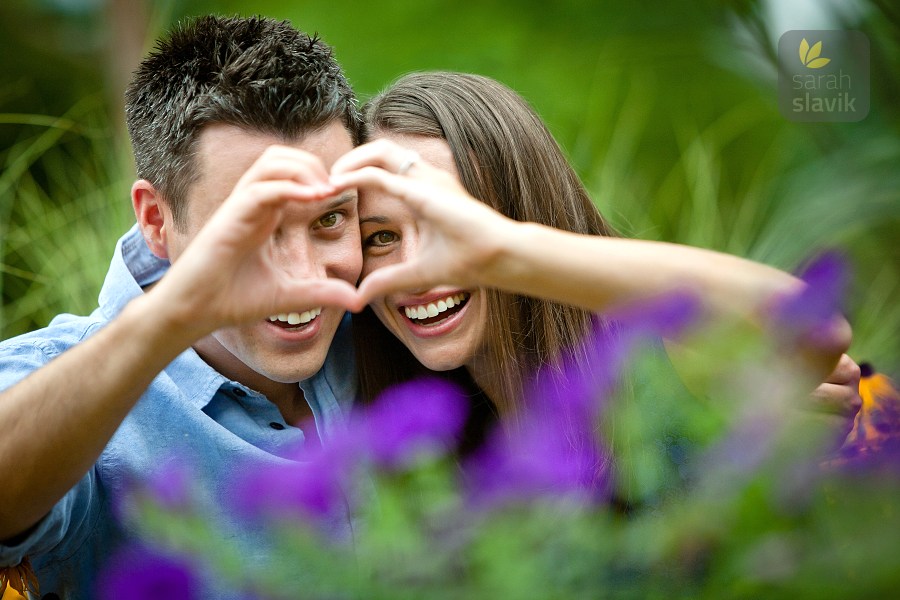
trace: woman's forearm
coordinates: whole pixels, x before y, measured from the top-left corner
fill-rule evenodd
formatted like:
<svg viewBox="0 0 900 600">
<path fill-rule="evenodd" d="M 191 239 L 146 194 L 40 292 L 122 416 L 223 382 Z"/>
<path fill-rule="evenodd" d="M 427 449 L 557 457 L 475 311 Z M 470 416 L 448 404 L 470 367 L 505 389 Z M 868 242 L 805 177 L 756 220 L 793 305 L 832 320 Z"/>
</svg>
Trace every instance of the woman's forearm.
<svg viewBox="0 0 900 600">
<path fill-rule="evenodd" d="M 781 299 L 800 292 L 805 285 L 801 280 L 775 268 L 731 255 L 689 246 L 662 242 L 580 235 L 532 223 L 515 223 L 506 227 L 498 237 L 498 251 L 482 274 L 485 283 L 515 293 L 536 296 L 600 312 L 637 300 L 679 290 L 690 292 L 700 301 L 706 315 L 712 319 L 744 319 L 763 327 L 770 327 L 776 303 Z M 836 315 L 827 335 L 814 340 L 801 340 L 796 350 L 823 375 L 830 373 L 850 342 L 850 327 L 843 318 Z"/>
</svg>

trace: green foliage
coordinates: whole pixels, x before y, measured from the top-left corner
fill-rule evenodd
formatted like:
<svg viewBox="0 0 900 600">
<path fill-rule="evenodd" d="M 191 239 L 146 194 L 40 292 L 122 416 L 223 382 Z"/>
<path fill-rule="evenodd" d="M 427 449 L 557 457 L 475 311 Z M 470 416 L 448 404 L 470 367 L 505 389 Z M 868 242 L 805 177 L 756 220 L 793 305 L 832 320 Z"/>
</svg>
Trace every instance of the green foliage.
<svg viewBox="0 0 900 600">
<path fill-rule="evenodd" d="M 687 395 L 668 402 L 671 368 L 657 349 L 640 353 L 624 379 L 636 382 L 608 401 L 600 439 L 610 442 L 616 470 L 613 495 L 620 503 L 593 502 L 558 491 L 535 498 L 527 493 L 494 505 L 473 500 L 458 463 L 446 456 L 430 454 L 402 469 L 366 469 L 351 488 L 352 540 L 338 539 L 316 526 L 316 518 L 274 516 L 246 526 L 271 532 L 274 547 L 238 551 L 200 516 L 209 510 L 194 497 L 163 510 L 150 489 L 137 491 L 136 501 L 123 506 L 126 519 L 143 527 L 146 542 L 211 569 L 212 579 L 233 593 L 252 589 L 260 598 L 292 598 L 302 584 L 304 598 L 550 598 L 876 598 L 889 596 L 900 582 L 897 495 L 900 491 L 896 447 L 879 462 L 829 462 L 837 420 L 823 429 L 816 413 L 793 409 L 807 392 L 808 383 L 775 362 L 769 343 L 736 331 L 723 335 L 740 349 L 735 356 L 719 355 L 712 360 L 720 375 L 700 385 L 698 400 Z M 687 442 L 681 455 L 674 453 L 670 438 L 677 433 Z M 688 358 L 709 366 L 709 358 Z M 254 568 L 261 555 L 266 568 Z"/>
<path fill-rule="evenodd" d="M 0 290 L 4 305 L 0 314 L 0 336 L 7 337 L 46 325 L 59 312 L 88 313 L 95 307 L 99 283 L 105 275 L 115 240 L 129 225 L 128 184 L 111 150 L 113 141 L 108 128 L 100 123 L 102 106 L 88 97 L 58 120 L 29 115 L 0 114 L 0 121 L 23 125 L 19 139 L 0 156 L 4 166 L 0 181 Z"/>
<path fill-rule="evenodd" d="M 443 0 L 429 0 L 401 7 L 350 0 L 299 3 L 196 0 L 190 3 L 145 2 L 149 38 L 177 18 L 202 12 L 259 13 L 290 19 L 299 27 L 320 33 L 334 48 L 363 100 L 406 71 L 438 68 L 478 72 L 497 78 L 525 95 L 546 119 L 606 215 L 624 234 L 715 248 L 790 269 L 824 247 L 838 247 L 852 256 L 857 275 L 849 309 L 856 333 L 852 354 L 892 372 L 900 366 L 900 343 L 892 333 L 900 322 L 900 306 L 892 300 L 900 289 L 900 251 L 895 241 L 900 228 L 898 111 L 895 99 L 900 69 L 897 22 L 875 2 L 847 27 L 866 31 L 872 43 L 872 110 L 862 123 L 791 124 L 776 109 L 773 39 L 777 37 L 760 2 L 622 4 L 509 2 L 494 0 L 465 6 Z M 0 286 L 3 298 L 0 338 L 46 323 L 53 313 L 90 310 L 114 239 L 128 221 L 126 150 L 118 143 L 121 117 L 105 98 L 120 98 L 122 89 L 100 90 L 101 75 L 115 66 L 117 53 L 98 3 L 72 3 L 66 12 L 53 11 L 54 4 L 18 0 L 0 9 L 5 31 L 0 62 L 13 78 L 0 99 L 0 130 L 3 171 L 0 181 Z M 87 42 L 73 47 L 73 34 Z M 82 100 L 87 87 L 94 95 Z"/>
<path fill-rule="evenodd" d="M 331 43 L 363 100 L 406 71 L 440 68 L 484 73 L 520 91 L 542 113 L 604 212 L 627 235 L 701 245 L 791 268 L 824 247 L 839 247 L 853 259 L 856 275 L 848 312 L 856 334 L 851 354 L 896 374 L 900 369 L 900 245 L 900 107 L 900 33 L 885 3 L 866 2 L 861 21 L 846 24 L 867 33 L 872 43 L 872 110 L 861 123 L 795 124 L 777 113 L 772 55 L 778 31 L 768 31 L 761 4 L 755 1 L 627 3 L 456 2 L 425 0 L 400 7 L 362 1 L 258 2 L 200 0 L 184 3 L 147 1 L 150 38 L 177 17 L 202 12 L 256 12 L 288 19 Z M 302 528 L 279 528 L 266 591 L 282 590 L 281 574 L 303 562 L 319 579 L 323 597 L 421 597 L 800 598 L 888 597 L 897 587 L 898 479 L 832 473 L 806 487 L 810 472 L 799 467 L 814 445 L 793 429 L 773 428 L 756 469 L 694 469 L 679 457 L 681 435 L 709 448 L 760 410 L 737 414 L 732 409 L 753 384 L 772 386 L 791 379 L 785 369 L 696 364 L 681 371 L 694 400 L 650 356 L 643 358 L 632 388 L 623 390 L 605 432 L 621 463 L 620 495 L 649 509 L 626 519 L 614 511 L 586 511 L 554 505 L 498 513 L 472 523 L 454 521 L 460 504 L 450 463 L 427 463 L 410 475 L 377 479 L 379 503 L 368 510 L 365 534 L 357 538 L 357 576 L 327 569 L 343 556 Z M 92 309 L 116 239 L 133 222 L 127 197 L 131 174 L 121 139 L 121 118 L 111 106 L 122 90 L 101 89 L 118 49 L 110 44 L 100 3 L 60 3 L 13 0 L 0 6 L 0 62 L 5 82 L 0 105 L 0 339 L 44 325 L 59 312 L 87 313 Z M 247 584 L 240 553 L 216 543 L 204 520 L 194 513 L 175 515 L 147 506 L 142 511 L 148 532 L 185 551 L 204 554 L 229 586 Z M 691 487 L 671 486 L 687 476 Z"/>
</svg>

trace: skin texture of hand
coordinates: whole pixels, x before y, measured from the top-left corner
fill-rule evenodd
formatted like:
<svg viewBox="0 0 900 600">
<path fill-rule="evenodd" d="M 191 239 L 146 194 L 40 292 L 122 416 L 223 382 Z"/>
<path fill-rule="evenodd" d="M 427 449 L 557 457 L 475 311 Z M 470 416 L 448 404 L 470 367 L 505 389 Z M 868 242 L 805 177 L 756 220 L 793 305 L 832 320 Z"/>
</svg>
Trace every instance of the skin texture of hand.
<svg viewBox="0 0 900 600">
<path fill-rule="evenodd" d="M 274 258 L 273 239 L 294 203 L 315 203 L 336 195 L 338 190 L 328 182 L 328 175 L 320 161 L 312 155 L 290 147 L 271 146 L 238 181 L 233 191 L 190 243 L 158 285 L 148 295 L 165 297 L 165 305 L 188 330 L 192 337 L 199 338 L 219 328 L 263 318 L 269 315 L 326 305 L 339 306 L 352 309 L 360 306 L 356 289 L 348 282 L 336 279 L 297 279 L 278 267 Z"/>
<path fill-rule="evenodd" d="M 451 285 L 468 288 L 495 283 L 489 278 L 485 278 L 502 247 L 504 237 L 518 224 L 470 196 L 455 177 L 416 157 L 414 153 L 386 140 L 379 140 L 356 148 L 333 165 L 331 181 L 338 189 L 359 187 L 378 189 L 402 199 L 415 214 L 419 222 L 419 251 L 412 260 L 376 270 L 364 279 L 359 288 L 360 299 L 364 302 L 397 291 L 428 288 L 440 285 Z M 409 159 L 416 159 L 405 175 L 395 174 Z"/>
<path fill-rule="evenodd" d="M 833 372 L 815 389 L 810 398 L 810 409 L 827 417 L 833 424 L 837 439 L 843 441 L 852 428 L 856 416 L 862 405 L 862 400 L 859 393 L 860 367 L 847 354 L 843 354 Z"/>
</svg>

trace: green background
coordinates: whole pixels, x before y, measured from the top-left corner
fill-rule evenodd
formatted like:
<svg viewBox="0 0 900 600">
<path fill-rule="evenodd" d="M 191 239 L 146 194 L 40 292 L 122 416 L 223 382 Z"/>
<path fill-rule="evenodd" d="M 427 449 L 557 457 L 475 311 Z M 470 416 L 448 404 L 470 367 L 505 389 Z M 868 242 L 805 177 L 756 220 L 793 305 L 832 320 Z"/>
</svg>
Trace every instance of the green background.
<svg viewBox="0 0 900 600">
<path fill-rule="evenodd" d="M 331 43 L 362 101 L 405 72 L 427 69 L 449 69 L 489 74 L 523 94 L 547 121 L 606 216 L 626 235 L 688 243 L 750 257 L 793 270 L 823 249 L 839 249 L 849 257 L 855 274 L 846 307 L 855 331 L 852 355 L 897 376 L 900 371 L 900 308 L 894 299 L 900 289 L 900 109 L 899 12 L 888 2 L 845 3 L 854 9 L 837 14 L 815 1 L 788 21 L 772 21 L 767 4 L 745 0 L 728 2 L 455 2 L 431 0 L 412 2 L 305 2 L 34 0 L 5 0 L 0 6 L 0 239 L 0 339 L 42 326 L 58 313 L 92 311 L 115 240 L 133 221 L 127 193 L 134 174 L 121 113 L 122 92 L 131 68 L 167 26 L 182 16 L 209 12 L 265 15 L 287 19 Z M 860 123 L 791 123 L 778 114 L 775 48 L 784 29 L 860 29 L 871 39 L 871 111 Z"/>
</svg>

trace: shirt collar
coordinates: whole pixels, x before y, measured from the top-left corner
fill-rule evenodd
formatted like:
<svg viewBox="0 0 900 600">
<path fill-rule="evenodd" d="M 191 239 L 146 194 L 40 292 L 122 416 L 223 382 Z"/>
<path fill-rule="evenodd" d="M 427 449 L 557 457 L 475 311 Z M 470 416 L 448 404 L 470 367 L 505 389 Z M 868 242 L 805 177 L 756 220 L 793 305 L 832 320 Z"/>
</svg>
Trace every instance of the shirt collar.
<svg viewBox="0 0 900 600">
<path fill-rule="evenodd" d="M 157 281 L 164 275 L 170 264 L 168 260 L 156 257 L 149 249 L 136 223 L 131 229 L 118 240 L 108 273 L 99 297 L 99 308 L 107 319 L 112 319 L 124 308 L 126 304 L 143 293 L 142 288 Z"/>
<path fill-rule="evenodd" d="M 137 224 L 136 224 L 118 240 L 108 273 L 99 297 L 99 309 L 107 319 L 112 319 L 123 310 L 127 303 L 144 293 L 142 288 L 156 282 L 165 274 L 170 265 L 170 261 L 155 256 L 149 249 Z M 191 404 L 201 409 L 209 403 L 219 388 L 228 380 L 203 361 L 192 348 L 188 348 L 164 369 L 164 373 Z"/>
<path fill-rule="evenodd" d="M 170 262 L 154 255 L 147 245 L 140 230 L 136 224 L 118 240 L 108 275 L 99 295 L 99 309 L 107 319 L 112 319 L 133 299 L 144 293 L 142 288 L 159 280 L 170 267 Z M 342 402 L 352 401 L 354 390 L 350 388 L 333 390 L 332 386 L 344 381 L 353 381 L 353 377 L 346 372 L 353 369 L 353 364 L 349 341 L 349 316 L 347 314 L 326 360 L 326 364 L 317 374 L 299 383 L 316 417 L 317 425 L 320 429 L 328 428 L 342 421 Z M 199 409 L 206 407 L 220 388 L 230 381 L 202 360 L 193 348 L 188 348 L 166 367 L 164 372 L 187 400 Z M 333 371 L 336 365 L 341 371 L 340 376 L 325 377 L 330 362 Z"/>
</svg>

